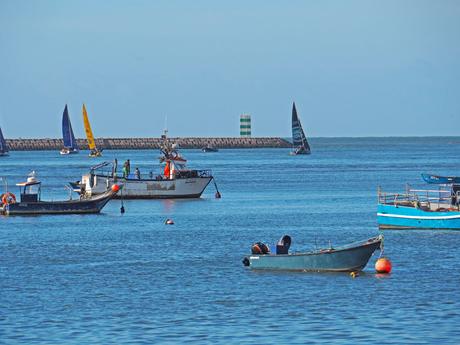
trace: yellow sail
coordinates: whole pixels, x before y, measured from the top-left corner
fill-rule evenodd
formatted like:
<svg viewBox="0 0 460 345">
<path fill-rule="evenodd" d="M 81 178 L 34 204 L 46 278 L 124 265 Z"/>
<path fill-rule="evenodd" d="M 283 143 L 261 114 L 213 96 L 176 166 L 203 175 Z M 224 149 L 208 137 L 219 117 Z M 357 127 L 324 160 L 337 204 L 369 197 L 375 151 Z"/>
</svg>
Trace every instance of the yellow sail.
<svg viewBox="0 0 460 345">
<path fill-rule="evenodd" d="M 87 138 L 88 144 L 90 150 L 94 150 L 96 147 L 94 138 L 90 125 L 86 109 L 84 103 L 82 109 L 84 125 Z"/>
</svg>

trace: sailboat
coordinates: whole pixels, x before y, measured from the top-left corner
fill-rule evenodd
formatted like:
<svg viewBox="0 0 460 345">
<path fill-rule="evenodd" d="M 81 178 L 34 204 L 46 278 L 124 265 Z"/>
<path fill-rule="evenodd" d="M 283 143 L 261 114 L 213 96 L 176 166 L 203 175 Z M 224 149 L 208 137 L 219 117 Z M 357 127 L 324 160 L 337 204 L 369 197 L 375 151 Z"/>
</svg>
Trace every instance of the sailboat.
<svg viewBox="0 0 460 345">
<path fill-rule="evenodd" d="M 88 144 L 90 151 L 89 157 L 98 157 L 102 156 L 102 150 L 97 149 L 94 138 L 89 121 L 85 105 L 83 104 L 82 110 L 83 118 L 84 125 L 87 138 Z"/>
<path fill-rule="evenodd" d="M 61 155 L 66 155 L 76 153 L 78 153 L 78 148 L 77 144 L 72 128 L 68 112 L 67 104 L 66 103 L 65 108 L 63 113 L 62 124 L 62 131 L 63 137 L 64 147 L 60 152 Z"/>
<path fill-rule="evenodd" d="M 294 150 L 289 154 L 293 155 L 304 154 L 311 154 L 310 148 L 298 116 L 296 109 L 294 101 L 292 111 L 292 137 Z"/>
<path fill-rule="evenodd" d="M 9 151 L 5 140 L 2 131 L 0 127 L 0 156 L 7 156 Z"/>
</svg>

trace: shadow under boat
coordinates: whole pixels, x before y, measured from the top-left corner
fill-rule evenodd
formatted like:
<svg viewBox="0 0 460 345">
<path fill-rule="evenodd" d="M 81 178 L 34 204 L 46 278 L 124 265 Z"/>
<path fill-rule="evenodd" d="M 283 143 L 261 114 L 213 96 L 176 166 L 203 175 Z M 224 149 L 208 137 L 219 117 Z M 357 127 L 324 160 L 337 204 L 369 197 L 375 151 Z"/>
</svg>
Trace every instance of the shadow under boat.
<svg viewBox="0 0 460 345">
<path fill-rule="evenodd" d="M 8 191 L 1 196 L 1 201 L 0 214 L 9 215 L 30 215 L 53 214 L 90 214 L 99 213 L 112 197 L 116 195 L 121 186 L 115 185 L 110 189 L 100 195 L 92 197 L 81 197 L 78 199 L 72 199 L 60 201 L 45 201 L 41 200 L 41 183 L 36 177 L 34 171 L 28 178 L 26 182 L 17 183 L 16 185 L 20 188 L 20 200 L 16 201 L 15 195 Z"/>
</svg>

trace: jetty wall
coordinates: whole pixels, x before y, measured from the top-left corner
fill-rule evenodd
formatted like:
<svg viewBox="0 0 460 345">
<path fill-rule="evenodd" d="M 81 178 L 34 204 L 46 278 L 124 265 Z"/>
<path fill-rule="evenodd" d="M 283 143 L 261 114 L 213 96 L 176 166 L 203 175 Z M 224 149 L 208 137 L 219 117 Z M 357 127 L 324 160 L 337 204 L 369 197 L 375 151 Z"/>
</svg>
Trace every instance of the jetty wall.
<svg viewBox="0 0 460 345">
<path fill-rule="evenodd" d="M 283 138 L 275 137 L 234 138 L 230 137 L 190 137 L 186 138 L 169 138 L 170 141 L 178 144 L 180 148 L 187 148 L 199 149 L 208 145 L 218 148 L 287 148 L 293 145 Z M 162 139 L 158 138 L 96 138 L 96 143 L 97 147 L 105 149 L 158 149 Z M 7 139 L 6 141 L 10 151 L 48 150 L 60 150 L 63 146 L 63 139 L 24 139 Z M 77 143 L 80 149 L 86 150 L 88 147 L 86 139 L 77 139 Z"/>
</svg>

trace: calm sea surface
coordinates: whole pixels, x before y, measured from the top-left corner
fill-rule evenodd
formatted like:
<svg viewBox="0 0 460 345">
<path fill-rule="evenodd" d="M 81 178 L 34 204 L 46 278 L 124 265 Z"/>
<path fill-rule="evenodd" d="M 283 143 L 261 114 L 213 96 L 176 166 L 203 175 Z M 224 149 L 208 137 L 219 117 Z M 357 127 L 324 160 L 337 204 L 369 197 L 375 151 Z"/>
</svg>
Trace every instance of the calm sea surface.
<svg viewBox="0 0 460 345">
<path fill-rule="evenodd" d="M 354 280 L 347 274 L 252 272 L 242 267 L 241 260 L 255 240 L 273 243 L 285 233 L 293 237 L 292 249 L 297 250 L 343 244 L 377 235 L 376 214 L 376 192 L 379 185 L 391 192 L 403 191 L 406 183 L 423 187 L 420 172 L 460 175 L 460 137 L 452 138 L 390 138 L 312 139 L 312 156 L 291 157 L 285 149 L 221 150 L 217 153 L 203 153 L 198 150 L 182 150 L 192 168 L 212 168 L 223 199 L 214 199 L 215 189 L 211 184 L 199 200 L 125 201 L 126 214 L 120 215 L 120 201 L 111 201 L 100 215 L 84 215 L 21 217 L 0 217 L 0 344 L 108 344 L 199 343 L 292 344 L 318 343 L 339 344 L 460 344 L 460 231 L 385 231 L 385 254 L 394 262 L 392 275 L 381 277 L 374 273 L 375 255 L 363 273 Z M 64 158 L 56 152 L 11 152 L 10 157 L 0 158 L 0 176 L 6 177 L 12 191 L 18 192 L 13 184 L 23 180 L 34 169 L 43 183 L 43 199 L 67 198 L 65 183 L 79 179 L 89 166 L 102 160 L 89 159 L 86 152 Z M 132 171 L 137 165 L 143 174 L 158 169 L 158 151 L 105 151 L 103 159 L 131 160 Z M 174 218 L 175 226 L 164 226 L 165 218 Z"/>
</svg>

